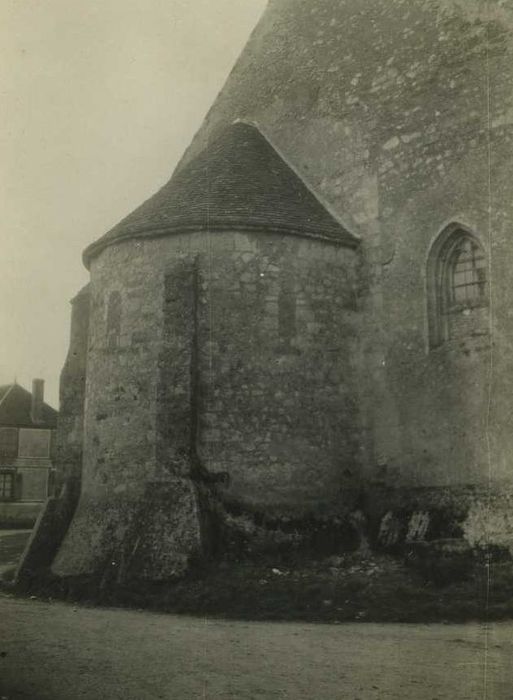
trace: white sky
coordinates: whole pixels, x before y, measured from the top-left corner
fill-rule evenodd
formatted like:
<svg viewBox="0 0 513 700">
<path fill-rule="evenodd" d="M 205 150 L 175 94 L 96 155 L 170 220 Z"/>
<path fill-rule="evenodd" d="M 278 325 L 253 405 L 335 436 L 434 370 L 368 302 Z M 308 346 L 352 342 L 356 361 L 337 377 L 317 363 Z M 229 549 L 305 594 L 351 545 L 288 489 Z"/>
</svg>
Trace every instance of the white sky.
<svg viewBox="0 0 513 700">
<path fill-rule="evenodd" d="M 29 389 L 33 376 L 46 379 L 46 399 L 57 407 L 58 379 L 68 346 L 70 300 L 88 279 L 81 262 L 81 251 L 160 187 L 167 180 L 217 94 L 266 4 L 266 0 L 0 0 L 0 109 L 2 116 L 0 139 L 1 266 L 0 271 L 0 385 L 16 379 Z"/>
</svg>

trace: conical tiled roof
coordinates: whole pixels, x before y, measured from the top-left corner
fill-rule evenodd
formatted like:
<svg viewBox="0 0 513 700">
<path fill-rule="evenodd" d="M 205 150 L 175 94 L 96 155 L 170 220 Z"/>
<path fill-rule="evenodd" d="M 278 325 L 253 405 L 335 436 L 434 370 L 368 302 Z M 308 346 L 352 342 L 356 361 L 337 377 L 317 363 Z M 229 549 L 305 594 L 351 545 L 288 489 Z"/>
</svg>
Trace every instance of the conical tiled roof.
<svg viewBox="0 0 513 700">
<path fill-rule="evenodd" d="M 164 235 L 186 231 L 247 230 L 281 232 L 330 240 L 354 248 L 359 240 L 346 230 L 327 210 L 255 126 L 239 122 L 226 128 L 219 138 L 210 144 L 196 157 L 183 168 L 178 169 L 166 185 L 105 235 L 84 251 L 84 261 L 87 267 L 92 258 L 108 245 L 118 240 L 137 237 Z"/>
</svg>

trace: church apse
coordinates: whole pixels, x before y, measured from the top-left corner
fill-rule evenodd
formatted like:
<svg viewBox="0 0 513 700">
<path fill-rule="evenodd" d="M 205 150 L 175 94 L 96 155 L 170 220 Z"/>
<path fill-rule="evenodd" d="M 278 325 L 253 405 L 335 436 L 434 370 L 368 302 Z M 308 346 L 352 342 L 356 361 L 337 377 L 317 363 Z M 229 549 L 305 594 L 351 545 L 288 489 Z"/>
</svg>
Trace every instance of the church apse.
<svg viewBox="0 0 513 700">
<path fill-rule="evenodd" d="M 358 290 L 359 242 L 326 211 L 255 126 L 238 123 L 228 128 L 220 140 L 183 171 L 160 197 L 158 210 L 150 199 L 145 217 L 164 218 L 143 229 L 141 211 L 119 231 L 117 236 L 95 244 L 85 256 L 91 268 L 91 302 L 82 492 L 76 515 L 52 568 L 57 574 L 93 573 L 103 567 L 106 557 L 140 576 L 162 578 L 181 572 L 189 556 L 199 555 L 207 545 L 209 521 L 232 509 L 271 518 L 321 516 L 352 510 L 359 491 L 361 457 L 358 443 L 357 402 L 353 361 L 359 305 Z M 208 190 L 197 177 L 208 170 L 216 174 Z M 188 209 L 175 206 L 189 194 Z M 244 212 L 249 199 L 253 204 L 249 218 Z M 207 219 L 203 196 L 209 191 Z"/>
<path fill-rule="evenodd" d="M 157 579 L 182 572 L 223 522 L 288 518 L 364 516 L 370 542 L 383 546 L 381 525 L 400 519 L 395 531 L 404 541 L 411 523 L 426 522 L 423 538 L 463 537 L 473 545 L 493 540 L 513 547 L 513 523 L 506 503 L 513 492 L 511 418 L 513 325 L 511 319 L 513 152 L 511 10 L 478 0 L 368 0 L 273 0 L 169 183 L 84 252 L 92 277 L 80 504 L 53 567 L 61 575 L 95 571 L 109 559 Z M 486 508 L 492 503 L 501 515 L 488 530 Z"/>
</svg>

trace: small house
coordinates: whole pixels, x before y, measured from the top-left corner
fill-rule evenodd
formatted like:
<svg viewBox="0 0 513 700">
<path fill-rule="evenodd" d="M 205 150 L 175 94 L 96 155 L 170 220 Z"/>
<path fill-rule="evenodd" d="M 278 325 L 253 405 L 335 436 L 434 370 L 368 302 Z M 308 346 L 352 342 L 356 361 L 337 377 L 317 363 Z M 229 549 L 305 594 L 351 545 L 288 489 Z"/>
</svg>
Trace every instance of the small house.
<svg viewBox="0 0 513 700">
<path fill-rule="evenodd" d="M 43 503 L 53 490 L 53 464 L 58 412 L 44 402 L 44 380 L 34 379 L 31 393 L 17 383 L 0 387 L 0 524 L 23 526 L 32 525 Z"/>
</svg>

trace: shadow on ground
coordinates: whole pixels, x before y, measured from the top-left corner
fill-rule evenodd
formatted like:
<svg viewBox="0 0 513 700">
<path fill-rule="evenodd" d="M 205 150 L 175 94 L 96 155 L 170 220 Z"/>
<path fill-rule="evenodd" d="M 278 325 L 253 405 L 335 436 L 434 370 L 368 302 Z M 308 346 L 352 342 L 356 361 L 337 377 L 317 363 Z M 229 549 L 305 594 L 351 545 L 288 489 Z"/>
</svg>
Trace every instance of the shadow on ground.
<svg viewBox="0 0 513 700">
<path fill-rule="evenodd" d="M 16 567 L 31 533 L 31 529 L 16 530 L 4 529 L 0 531 L 0 579 L 8 580 L 13 578 Z"/>
<path fill-rule="evenodd" d="M 156 584 L 143 581 L 121 581 L 117 571 L 107 572 L 100 578 L 83 578 L 57 579 L 48 572 L 18 588 L 16 593 L 46 599 L 58 599 L 95 605 L 141 608 L 175 613 L 248 620 L 331 622 L 365 621 L 384 622 L 452 622 L 474 620 L 497 620 L 513 618 L 513 565 L 509 559 L 487 557 L 475 558 L 464 566 L 446 562 L 442 575 L 438 561 L 357 552 L 317 560 L 264 558 L 254 561 L 233 558 L 197 566 L 183 579 Z M 4 588 L 12 590 L 12 583 L 4 581 Z"/>
</svg>

